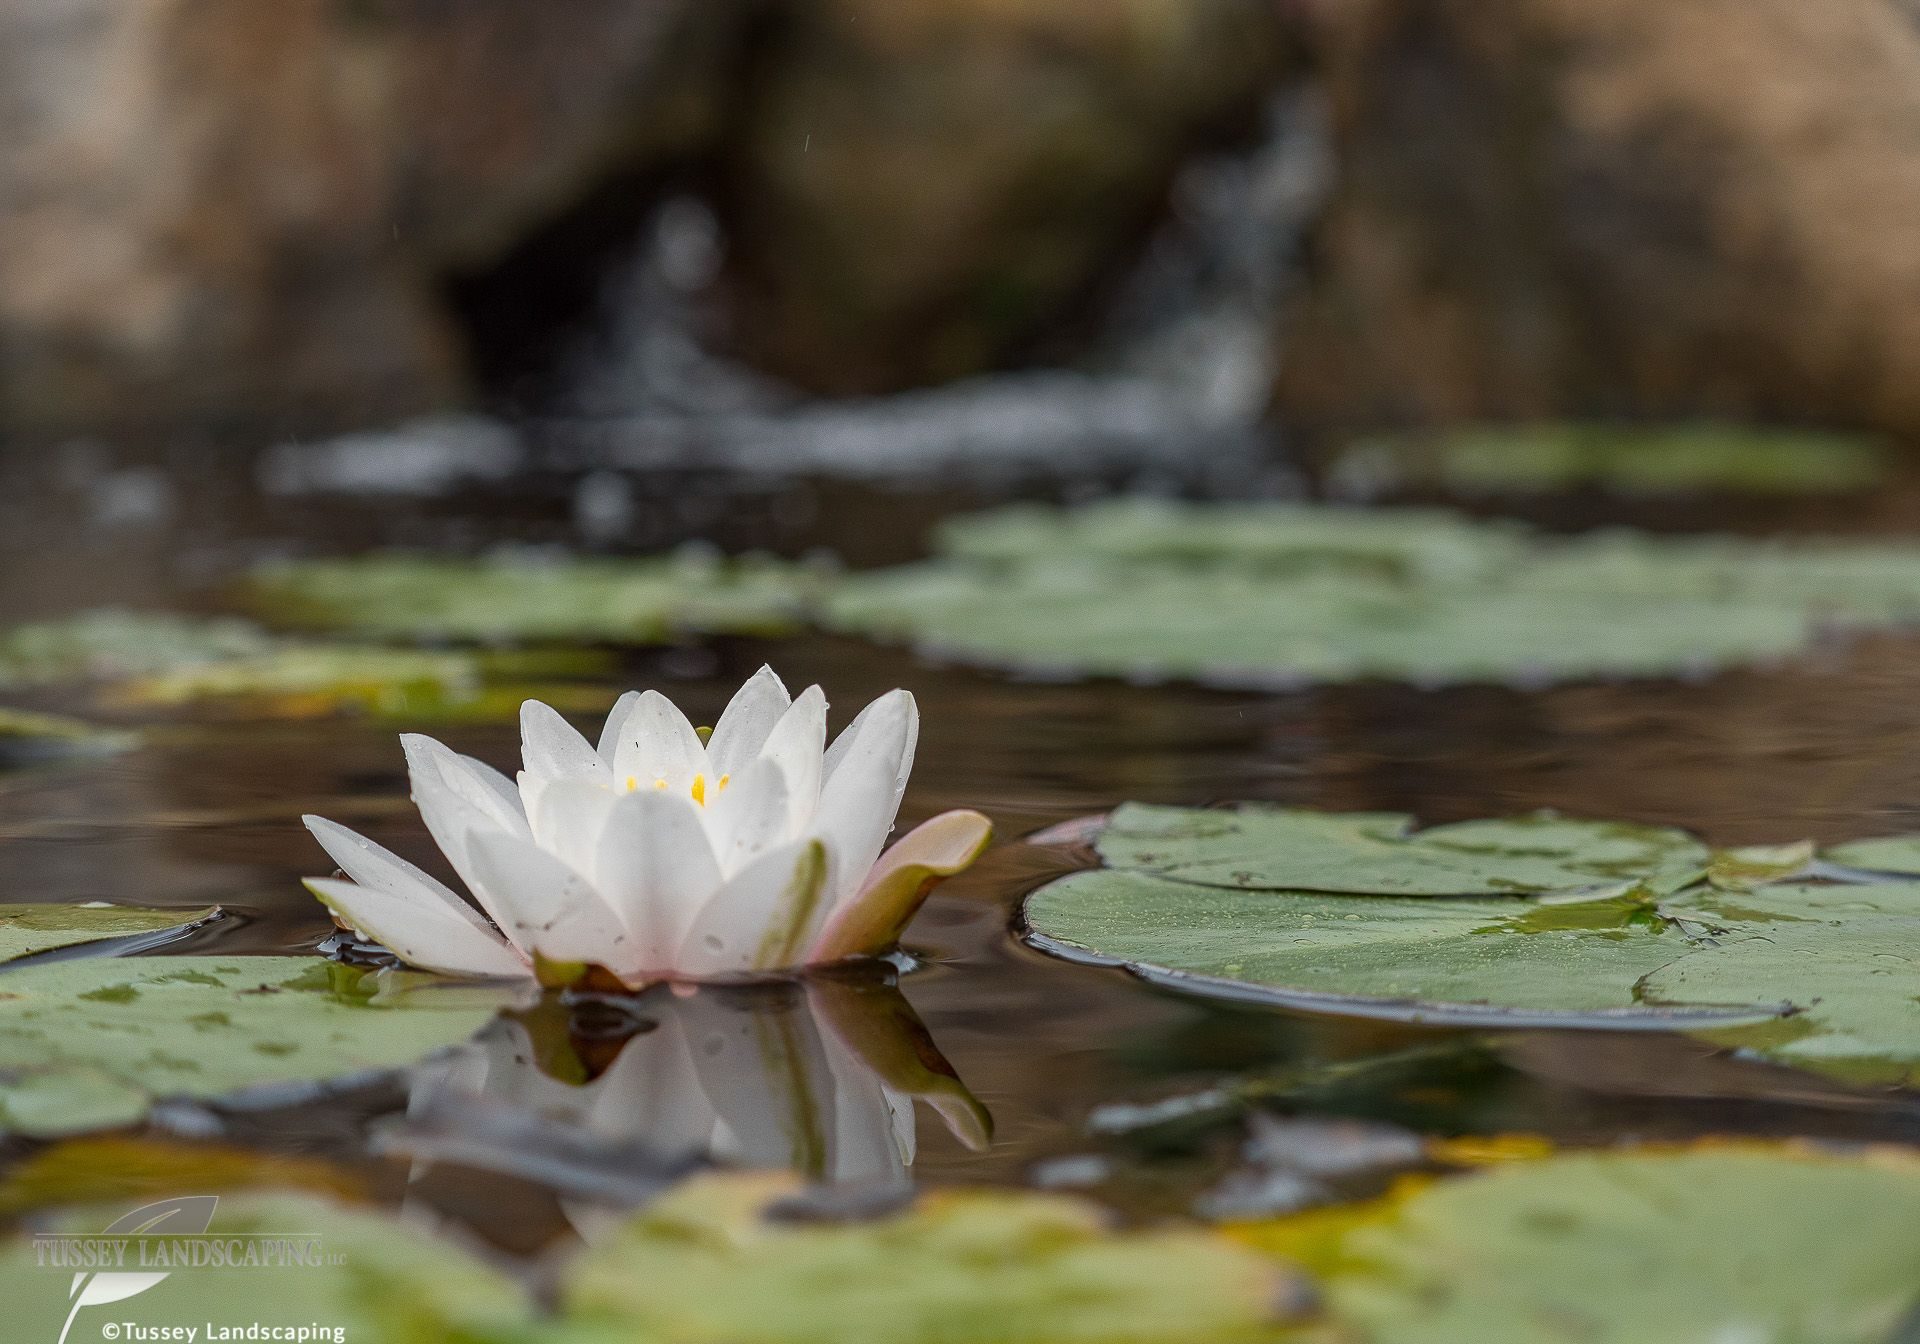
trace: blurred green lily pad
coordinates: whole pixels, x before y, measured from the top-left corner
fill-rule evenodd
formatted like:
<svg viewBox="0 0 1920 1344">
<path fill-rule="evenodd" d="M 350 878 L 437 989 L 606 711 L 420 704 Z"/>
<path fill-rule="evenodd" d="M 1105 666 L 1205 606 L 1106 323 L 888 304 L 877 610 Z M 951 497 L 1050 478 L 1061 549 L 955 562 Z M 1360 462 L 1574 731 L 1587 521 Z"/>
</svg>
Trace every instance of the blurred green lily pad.
<svg viewBox="0 0 1920 1344">
<path fill-rule="evenodd" d="M 12 769 L 64 760 L 112 755 L 130 748 L 137 740 L 134 734 L 100 727 L 68 717 L 0 707 L 0 769 Z"/>
<path fill-rule="evenodd" d="M 354 1344 L 436 1344 L 450 1340 L 518 1344 L 535 1339 L 531 1298 L 510 1277 L 452 1242 L 390 1216 L 295 1192 L 224 1195 L 199 1207 L 207 1241 L 236 1256 L 239 1263 L 201 1264 L 185 1272 L 134 1272 L 141 1254 L 176 1253 L 194 1239 L 172 1237 L 145 1249 L 129 1244 L 126 1267 L 100 1271 L 43 1265 L 31 1240 L 19 1237 L 0 1250 L 0 1298 L 8 1303 L 9 1329 L 18 1339 L 56 1341 L 71 1319 L 70 1339 L 99 1339 L 102 1324 L 136 1321 L 145 1329 L 182 1331 L 150 1337 L 209 1339 L 209 1330 L 231 1331 L 213 1338 L 331 1340 L 335 1331 Z M 57 1226 L 60 1231 L 94 1235 L 131 1212 L 125 1202 L 76 1211 Z"/>
<path fill-rule="evenodd" d="M 174 674 L 186 668 L 269 655 L 276 647 L 272 636 L 245 620 L 103 609 L 17 626 L 0 636 L 0 686 L 8 687 L 90 682 L 116 682 Z"/>
<path fill-rule="evenodd" d="M 1705 1344 L 1762 1341 L 1797 1344 L 1890 1344 L 1920 1297 L 1920 1163 L 1904 1152 L 1831 1153 L 1790 1145 L 1738 1144 L 1686 1150 L 1565 1154 L 1426 1184 L 1407 1182 L 1382 1201 L 1240 1228 L 1244 1240 L 1312 1268 L 1322 1280 L 1328 1321 L 1345 1337 L 1381 1344 Z"/>
<path fill-rule="evenodd" d="M 1113 1231 L 1093 1206 L 1054 1196 L 976 1190 L 930 1192 L 904 1213 L 848 1224 L 773 1220 L 764 1215 L 799 1188 L 790 1176 L 739 1174 L 702 1177 L 682 1186 L 591 1247 L 564 1271 L 560 1297 L 571 1340 L 727 1341 L 731 1344 L 835 1344 L 860 1337 L 895 1344 L 1156 1344 L 1173 1339 L 1199 1344 L 1270 1339 L 1288 1277 L 1274 1265 L 1219 1234 L 1199 1230 Z"/>
<path fill-rule="evenodd" d="M 1292 505 L 1205 505 L 1133 500 L 1060 511 L 1024 506 L 955 521 L 942 530 L 934 560 L 845 578 L 823 597 L 823 619 L 834 628 L 913 644 L 931 656 L 1052 676 L 1097 675 L 1261 687 L 1378 677 L 1432 684 L 1477 681 L 1533 683 L 1591 677 L 1681 675 L 1790 657 L 1809 649 L 1828 626 L 1893 626 L 1920 620 L 1920 547 L 1892 543 L 1764 542 L 1725 537 L 1670 539 L 1622 531 L 1556 540 L 1507 522 L 1478 523 L 1441 512 Z"/>
<path fill-rule="evenodd" d="M 245 591 L 250 606 L 275 624 L 405 640 L 447 640 L 496 643 L 581 640 L 633 644 L 659 644 L 687 634 L 731 633 L 773 635 L 788 633 L 799 624 L 805 599 L 818 580 L 812 569 L 762 556 L 727 558 L 694 549 L 643 559 L 563 559 L 504 557 L 470 560 L 394 555 L 283 563 L 256 570 Z"/>
<path fill-rule="evenodd" d="M 294 1101 L 323 1083 L 402 1067 L 468 1038 L 520 993 L 516 988 L 436 982 L 432 977 L 358 970 L 315 957 L 156 957 L 80 959 L 25 966 L 0 975 L 0 1128 L 39 1135 L 74 1133 L 136 1121 L 154 1099 L 176 1098 Z"/>
<path fill-rule="evenodd" d="M 1396 490 L 1438 488 L 1467 495 L 1551 492 L 1590 487 L 1621 495 L 1716 493 L 1763 495 L 1838 494 L 1872 489 L 1891 477 L 1892 461 L 1883 444 L 1849 435 L 1709 423 L 1660 426 L 1609 425 L 1601 422 L 1476 427 L 1426 438 L 1379 438 L 1357 442 L 1337 456 L 1329 472 L 1329 484 L 1342 495 L 1365 497 Z"/>
<path fill-rule="evenodd" d="M 1821 849 L 1819 857 L 1827 862 L 1841 867 L 1869 872 L 1920 876 L 1920 835 L 1907 834 L 1849 841 Z"/>
<path fill-rule="evenodd" d="M 1252 805 L 1226 810 L 1126 804 L 1114 811 L 1095 844 L 1107 867 L 1214 886 L 1410 896 L 1506 895 L 1560 891 L 1627 883 L 1665 894 L 1698 880 L 1710 860 L 1708 848 L 1682 830 L 1629 823 L 1572 819 L 1546 814 L 1444 825 L 1413 832 L 1413 818 L 1402 814 L 1335 814 Z"/>
<path fill-rule="evenodd" d="M 110 939 L 141 938 L 143 946 L 151 946 L 194 929 L 220 913 L 218 906 L 191 910 L 172 910 L 98 904 L 0 904 L 0 962 L 46 951 Z"/>
</svg>

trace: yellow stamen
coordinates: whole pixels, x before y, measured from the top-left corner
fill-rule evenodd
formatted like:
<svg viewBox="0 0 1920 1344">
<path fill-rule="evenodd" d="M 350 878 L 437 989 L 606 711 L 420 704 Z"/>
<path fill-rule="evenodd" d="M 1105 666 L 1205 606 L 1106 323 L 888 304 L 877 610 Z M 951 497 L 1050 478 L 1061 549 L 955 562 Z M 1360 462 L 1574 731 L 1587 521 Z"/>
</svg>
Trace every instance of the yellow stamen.
<svg viewBox="0 0 1920 1344">
<path fill-rule="evenodd" d="M 636 790 L 639 782 L 637 776 L 630 775 L 625 778 L 624 784 L 625 790 L 630 792 Z"/>
<path fill-rule="evenodd" d="M 706 776 L 702 773 L 694 776 L 690 788 L 692 799 L 699 805 L 704 806 L 706 801 Z"/>
</svg>

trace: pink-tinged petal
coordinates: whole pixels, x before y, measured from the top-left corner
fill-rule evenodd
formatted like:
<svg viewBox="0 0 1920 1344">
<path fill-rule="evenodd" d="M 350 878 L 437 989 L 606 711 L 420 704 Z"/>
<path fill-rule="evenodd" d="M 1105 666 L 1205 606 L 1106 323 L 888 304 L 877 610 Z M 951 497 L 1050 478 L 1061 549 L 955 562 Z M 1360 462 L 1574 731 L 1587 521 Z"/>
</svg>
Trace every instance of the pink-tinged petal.
<svg viewBox="0 0 1920 1344">
<path fill-rule="evenodd" d="M 742 773 L 732 776 L 725 788 L 710 797 L 703 815 L 723 874 L 730 876 L 762 852 L 791 838 L 791 803 L 785 774 L 778 762 L 764 756 L 750 763 Z"/>
<path fill-rule="evenodd" d="M 356 883 L 386 895 L 427 906 L 436 905 L 490 937 L 497 936 L 476 911 L 449 888 L 413 864 L 363 836 L 324 818 L 308 814 L 301 820 L 339 868 Z"/>
<path fill-rule="evenodd" d="M 622 727 L 616 747 L 613 774 L 617 786 L 630 781 L 643 791 L 662 781 L 669 792 L 686 794 L 695 775 L 706 772 L 706 750 L 694 728 L 679 709 L 657 691 L 644 691 Z"/>
<path fill-rule="evenodd" d="M 707 744 L 709 768 L 715 776 L 741 773 L 759 755 L 769 735 L 791 705 L 792 699 L 783 683 L 769 666 L 763 666 L 735 694 L 721 715 Z"/>
<path fill-rule="evenodd" d="M 860 888 L 893 826 L 900 800 L 902 763 L 911 752 L 918 717 L 911 695 L 895 690 L 871 705 L 854 739 L 823 788 L 811 832 L 827 843 L 832 862 L 830 909 L 836 909 Z"/>
<path fill-rule="evenodd" d="M 434 739 L 417 734 L 400 735 L 417 801 L 422 780 L 433 780 L 477 810 L 494 828 L 524 836 L 530 834 L 517 788 L 499 772 L 473 758 L 456 753 Z"/>
<path fill-rule="evenodd" d="M 806 825 L 819 802 L 827 706 L 824 694 L 817 685 L 804 690 L 775 725 L 761 749 L 761 757 L 775 761 L 782 770 L 787 784 L 791 829 L 796 832 Z"/>
<path fill-rule="evenodd" d="M 893 946 L 936 883 L 969 867 L 991 840 L 991 821 L 977 812 L 956 809 L 930 819 L 904 837 L 875 864 L 860 892 L 833 913 L 807 956 L 810 965 L 882 952 Z"/>
<path fill-rule="evenodd" d="M 632 965 L 642 972 L 665 973 L 678 969 L 673 960 L 696 914 L 722 886 L 721 874 L 696 804 L 686 796 L 644 788 L 621 797 L 609 817 L 594 868 L 601 895 L 639 939 Z"/>
<path fill-rule="evenodd" d="M 597 753 L 611 770 L 614 764 L 619 741 L 627 719 L 640 701 L 641 691 L 629 690 L 619 697 L 605 719 L 597 744 Z"/>
<path fill-rule="evenodd" d="M 584 779 L 561 779 L 534 788 L 529 807 L 533 841 L 594 882 L 600 842 L 619 799 L 624 795 Z"/>
<path fill-rule="evenodd" d="M 598 782 L 610 787 L 612 783 L 611 769 L 584 737 L 556 711 L 541 701 L 529 699 L 521 706 L 522 755 L 524 771 L 528 774 L 553 779 L 582 779 Z"/>
<path fill-rule="evenodd" d="M 556 963 L 582 963 L 604 966 L 618 974 L 631 959 L 637 940 L 584 876 L 535 844 L 495 832 L 473 836 L 471 846 L 476 880 L 505 914 L 501 929 L 522 953 Z"/>
<path fill-rule="evenodd" d="M 849 755 L 865 728 L 879 711 L 893 712 L 893 704 L 903 697 L 909 707 L 910 717 L 906 745 L 901 757 L 896 779 L 897 793 L 903 795 L 913 765 L 919 728 L 917 708 L 910 694 L 903 690 L 897 690 L 872 701 L 858 713 L 855 718 L 834 740 L 825 753 L 823 768 L 823 782 L 831 779 Z"/>
<path fill-rule="evenodd" d="M 529 963 L 498 936 L 475 927 L 436 904 L 426 904 L 336 879 L 306 879 L 307 888 L 333 912 L 337 919 L 384 946 L 409 965 L 449 975 L 481 977 L 529 977 Z"/>
<path fill-rule="evenodd" d="M 811 839 L 770 852 L 742 869 L 697 913 L 679 949 L 674 969 L 691 976 L 747 974 L 799 966 L 807 936 L 825 899 L 827 861 L 824 847 Z"/>
</svg>

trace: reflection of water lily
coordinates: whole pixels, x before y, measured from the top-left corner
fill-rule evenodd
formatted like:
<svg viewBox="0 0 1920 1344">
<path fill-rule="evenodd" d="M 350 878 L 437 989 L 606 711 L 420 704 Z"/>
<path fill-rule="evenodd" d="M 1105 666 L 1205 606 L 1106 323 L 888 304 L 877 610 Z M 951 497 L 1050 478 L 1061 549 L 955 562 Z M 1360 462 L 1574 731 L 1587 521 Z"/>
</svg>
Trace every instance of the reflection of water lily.
<svg viewBox="0 0 1920 1344">
<path fill-rule="evenodd" d="M 816 975 L 774 988 L 705 987 L 693 992 L 656 992 L 638 1002 L 641 1030 L 621 1040 L 576 1042 L 551 1000 L 530 1014 L 499 1019 L 487 1032 L 422 1074 L 409 1107 L 412 1134 L 398 1146 L 421 1157 L 439 1156 L 517 1173 L 552 1174 L 554 1152 L 575 1160 L 579 1151 L 569 1132 L 617 1144 L 634 1141 L 662 1157 L 703 1156 L 747 1166 L 790 1168 L 819 1181 L 888 1185 L 902 1181 L 916 1154 L 915 1100 L 932 1105 L 959 1141 L 976 1150 L 988 1142 L 991 1119 L 942 1058 L 904 997 L 890 983 Z M 501 1124 L 475 1107 L 480 1104 L 524 1117 L 522 1125 Z"/>
<path fill-rule="evenodd" d="M 919 723 L 912 695 L 898 689 L 871 703 L 828 748 L 825 744 L 826 701 L 816 686 L 793 698 L 768 667 L 743 685 L 706 739 L 659 692 L 627 693 L 610 713 L 597 748 L 538 700 L 522 706 L 523 764 L 517 783 L 423 735 L 403 735 L 415 800 L 429 831 L 492 922 L 491 926 L 445 885 L 365 838 L 318 817 L 305 821 L 351 882 L 316 878 L 307 884 L 340 920 L 415 966 L 456 974 L 573 980 L 588 966 L 601 966 L 631 987 L 653 980 L 748 976 L 888 950 L 935 881 L 967 866 L 986 844 L 990 826 L 979 813 L 955 810 L 924 823 L 882 855 L 911 767 Z"/>
</svg>

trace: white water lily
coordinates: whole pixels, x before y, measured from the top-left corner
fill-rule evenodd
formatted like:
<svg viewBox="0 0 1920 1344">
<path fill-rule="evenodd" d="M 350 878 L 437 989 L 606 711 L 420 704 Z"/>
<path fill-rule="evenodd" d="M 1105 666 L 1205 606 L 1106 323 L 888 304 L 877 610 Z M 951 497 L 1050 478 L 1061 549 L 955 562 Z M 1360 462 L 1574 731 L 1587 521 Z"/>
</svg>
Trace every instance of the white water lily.
<svg viewBox="0 0 1920 1344">
<path fill-rule="evenodd" d="M 986 845 L 991 826 L 979 813 L 954 810 L 925 822 L 883 854 L 912 766 L 919 721 L 912 695 L 897 689 L 872 702 L 826 747 L 826 699 L 817 685 L 792 698 L 771 668 L 763 668 L 735 695 L 706 739 L 658 691 L 629 692 L 613 707 L 595 748 L 549 706 L 532 700 L 522 706 L 523 766 L 516 781 L 423 735 L 402 735 L 415 802 L 429 831 L 486 917 L 424 871 L 344 827 L 311 815 L 305 823 L 350 881 L 316 877 L 306 883 L 340 921 L 419 968 L 466 976 L 531 976 L 562 983 L 597 965 L 631 987 L 658 980 L 746 977 L 885 952 L 937 880 L 964 869 Z"/>
</svg>

